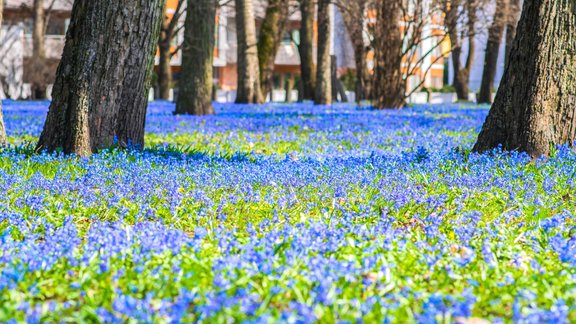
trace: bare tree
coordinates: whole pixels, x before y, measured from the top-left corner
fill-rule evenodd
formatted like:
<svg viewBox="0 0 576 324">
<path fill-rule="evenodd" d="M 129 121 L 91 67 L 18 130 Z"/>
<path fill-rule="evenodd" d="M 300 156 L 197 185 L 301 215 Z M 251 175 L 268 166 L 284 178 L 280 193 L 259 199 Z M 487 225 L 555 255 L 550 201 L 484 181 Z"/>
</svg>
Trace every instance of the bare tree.
<svg viewBox="0 0 576 324">
<path fill-rule="evenodd" d="M 319 0 L 318 5 L 318 29 L 317 64 L 316 90 L 315 93 L 315 103 L 321 105 L 328 105 L 332 103 L 332 88 L 331 65 L 331 57 L 330 53 L 331 41 L 331 31 L 330 33 L 331 17 L 330 8 L 331 0 Z"/>
<path fill-rule="evenodd" d="M 179 84 L 179 94 L 176 109 L 176 114 L 209 115 L 215 113 L 212 106 L 213 84 L 213 69 L 215 38 L 216 18 L 216 0 L 195 0 L 194 4 L 188 6 L 185 25 L 185 34 L 182 52 L 183 56 L 181 78 Z"/>
<path fill-rule="evenodd" d="M 436 1 L 432 2 L 421 0 L 379 0 L 375 3 L 376 17 L 376 22 L 373 32 L 373 46 L 375 54 L 374 83 L 373 89 L 376 109 L 400 108 L 405 105 L 406 100 L 426 82 L 426 78 L 435 64 L 449 54 L 442 52 L 442 46 L 448 37 L 449 31 L 444 27 L 431 28 L 435 21 L 439 21 L 443 15 L 441 2 Z M 408 91 L 407 84 L 412 78 L 417 81 Z M 423 50 L 424 42 L 431 44 Z"/>
<path fill-rule="evenodd" d="M 496 75 L 500 47 L 506 26 L 509 20 L 509 0 L 496 0 L 495 6 L 495 10 L 491 25 L 489 29 L 484 61 L 484 65 L 480 90 L 478 100 L 479 103 L 492 103 L 492 89 L 494 85 L 494 79 Z"/>
<path fill-rule="evenodd" d="M 261 92 L 260 79 L 260 75 L 258 59 L 257 40 L 253 4 L 253 0 L 235 0 L 236 10 L 238 53 L 237 69 L 238 71 L 238 82 L 236 103 L 252 104 L 253 103 L 262 103 L 264 99 Z"/>
<path fill-rule="evenodd" d="M 287 0 L 269 0 L 265 16 L 260 29 L 258 44 L 258 56 L 260 75 L 261 91 L 264 98 L 272 91 L 272 81 L 276 56 L 281 43 L 289 13 L 290 2 Z"/>
<path fill-rule="evenodd" d="M 101 148 L 113 145 L 116 139 L 119 146 L 135 145 L 142 148 L 144 140 L 144 128 L 148 95 L 165 0 L 86 1 L 76 0 L 72 10 L 72 15 L 62 59 L 58 68 L 53 94 L 53 100 L 36 149 L 53 151 L 61 149 L 66 153 L 75 153 L 81 155 L 88 155 Z"/>
<path fill-rule="evenodd" d="M 469 86 L 470 74 L 474 60 L 476 46 L 475 41 L 475 36 L 477 31 L 479 0 L 443 0 L 443 5 L 445 16 L 445 25 L 450 39 L 452 58 L 452 65 L 454 72 L 453 84 L 459 100 L 463 100 L 467 101 L 469 98 Z M 463 65 L 462 62 L 463 46 L 466 41 L 468 44 L 468 50 Z"/>
<path fill-rule="evenodd" d="M 554 145 L 563 144 L 573 145 L 576 138 L 576 49 L 576 0 L 539 0 L 525 2 L 516 37 L 513 43 L 508 64 L 494 103 L 479 135 L 474 151 L 481 152 L 493 149 L 500 145 L 506 150 L 517 150 L 526 152 L 535 158 L 552 153 Z"/>
<path fill-rule="evenodd" d="M 162 24 L 158 47 L 159 57 L 158 76 L 159 98 L 167 101 L 170 97 L 170 91 L 172 87 L 173 77 L 171 63 L 173 57 L 180 51 L 181 47 L 179 46 L 173 49 L 173 42 L 177 37 L 179 33 L 184 27 L 184 25 L 180 23 L 182 16 L 186 9 L 185 0 L 178 0 L 177 9 L 170 15 L 165 11 Z"/>
<path fill-rule="evenodd" d="M 398 108 L 403 106 L 405 101 L 406 80 L 403 76 L 402 69 L 402 63 L 405 59 L 403 54 L 402 33 L 402 18 L 403 11 L 402 0 L 385 0 L 377 5 L 377 16 L 375 44 L 376 51 L 375 64 L 375 93 L 376 107 L 381 108 Z"/>
<path fill-rule="evenodd" d="M 300 95 L 303 100 L 314 100 L 316 85 L 316 69 L 314 63 L 314 28 L 316 8 L 315 4 L 313 0 L 299 0 L 300 2 L 301 23 L 300 32 L 300 38 L 298 46 L 301 64 L 301 74 Z"/>
<path fill-rule="evenodd" d="M 505 57 L 505 65 L 507 65 L 510 53 L 514 39 L 516 35 L 517 26 L 519 21 L 522 8 L 521 0 L 508 0 L 508 12 L 506 26 L 506 34 Z"/>
<path fill-rule="evenodd" d="M 372 39 L 371 34 L 367 31 L 368 18 L 367 20 L 368 11 L 371 7 L 372 0 L 337 0 L 335 2 L 342 14 L 345 25 L 353 45 L 356 71 L 355 98 L 357 102 L 371 98 L 372 78 L 368 66 L 368 56 L 371 49 L 371 44 L 366 42 L 365 39 Z"/>
</svg>

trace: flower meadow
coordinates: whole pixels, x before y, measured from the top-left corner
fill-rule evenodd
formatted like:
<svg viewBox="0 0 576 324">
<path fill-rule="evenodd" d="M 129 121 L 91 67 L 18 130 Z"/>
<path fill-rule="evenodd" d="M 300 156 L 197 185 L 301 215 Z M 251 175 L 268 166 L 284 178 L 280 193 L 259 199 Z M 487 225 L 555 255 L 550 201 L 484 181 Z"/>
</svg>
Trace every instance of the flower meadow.
<svg viewBox="0 0 576 324">
<path fill-rule="evenodd" d="M 108 150 L 87 158 L 53 154 L 33 154 L 33 143 L 40 134 L 48 102 L 4 102 L 6 125 L 11 144 L 0 153 L 0 322 L 78 322 L 333 323 L 455 323 L 480 322 L 554 323 L 576 322 L 576 268 L 575 200 L 576 152 L 560 146 L 550 158 L 534 160 L 523 154 L 496 151 L 481 155 L 469 152 L 488 110 L 477 106 L 418 106 L 401 110 L 375 111 L 351 105 L 316 107 L 307 104 L 254 106 L 216 105 L 216 117 L 172 116 L 173 105 L 157 101 L 149 109 L 145 150 Z"/>
</svg>

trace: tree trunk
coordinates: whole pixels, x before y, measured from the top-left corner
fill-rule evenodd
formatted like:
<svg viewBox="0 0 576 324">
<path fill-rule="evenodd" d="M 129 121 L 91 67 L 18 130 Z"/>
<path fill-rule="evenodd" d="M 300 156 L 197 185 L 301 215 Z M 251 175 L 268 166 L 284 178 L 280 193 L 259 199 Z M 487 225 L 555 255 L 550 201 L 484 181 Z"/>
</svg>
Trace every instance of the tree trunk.
<svg viewBox="0 0 576 324">
<path fill-rule="evenodd" d="M 394 108 L 402 108 L 405 104 L 405 99 L 406 85 L 402 71 L 403 49 L 403 39 L 401 30 L 402 6 L 402 0 L 389 0 L 381 2 L 377 9 L 377 16 L 375 40 L 375 82 L 374 86 L 375 108 L 379 109 Z"/>
<path fill-rule="evenodd" d="M 331 64 L 330 68 L 331 78 L 331 89 L 332 89 L 331 93 L 331 97 L 333 102 L 338 102 L 338 88 L 337 84 L 338 78 L 337 67 L 338 61 L 337 63 L 337 58 L 334 54 L 330 56 Z"/>
<path fill-rule="evenodd" d="M 462 33 L 459 29 L 459 23 L 458 18 L 459 14 L 457 5 L 456 7 L 450 9 L 446 19 L 450 21 L 448 27 L 449 31 L 448 35 L 452 46 L 452 61 L 454 72 L 454 76 L 453 85 L 457 94 L 458 100 L 469 101 L 469 86 L 470 72 L 474 61 L 475 45 L 474 35 L 475 33 L 475 24 L 477 20 L 476 10 L 478 10 L 475 5 L 474 1 L 467 1 L 466 9 L 468 21 L 467 22 L 467 30 Z M 468 39 L 468 51 L 465 65 L 463 67 L 460 60 L 461 59 L 463 39 L 460 38 L 460 34 L 465 34 L 464 38 Z"/>
<path fill-rule="evenodd" d="M 144 129 L 148 95 L 164 4 L 165 0 L 141 0 L 87 1 L 77 0 L 74 4 L 62 59 L 58 68 L 53 93 L 53 100 L 37 148 L 39 150 L 55 151 L 61 149 L 66 153 L 75 153 L 81 155 L 88 155 L 102 148 L 112 146 L 116 140 L 120 146 L 126 147 L 132 145 L 142 147 L 144 143 Z"/>
<path fill-rule="evenodd" d="M 290 73 L 288 78 L 286 82 L 286 86 L 285 88 L 286 92 L 286 96 L 285 100 L 287 103 L 291 103 L 292 101 L 292 92 L 294 88 L 295 80 L 294 74 Z"/>
<path fill-rule="evenodd" d="M 256 31 L 252 0 L 235 0 L 236 6 L 238 60 L 237 59 L 238 78 L 238 82 L 236 103 L 245 104 L 263 103 L 264 99 L 261 92 L 257 45 Z"/>
<path fill-rule="evenodd" d="M 0 145 L 5 145 L 7 140 L 4 122 L 2 107 L 2 101 L 0 98 Z M 0 29 L 2 25 L 3 11 L 3 0 L 0 0 Z"/>
<path fill-rule="evenodd" d="M 171 46 L 172 36 L 169 29 L 170 21 L 169 17 L 165 14 L 164 14 L 158 47 L 159 57 L 158 78 L 159 94 L 159 98 L 163 100 L 170 100 L 170 92 L 172 85 L 173 78 L 171 66 Z"/>
<path fill-rule="evenodd" d="M 508 0 L 508 14 L 507 18 L 508 18 L 506 25 L 506 34 L 505 57 L 505 67 L 508 63 L 509 57 L 513 42 L 516 35 L 516 31 L 518 23 L 519 17 L 520 19 L 521 7 L 520 0 Z"/>
<path fill-rule="evenodd" d="M 176 110 L 176 114 L 209 115 L 215 113 L 212 106 L 213 84 L 213 68 L 216 20 L 216 0 L 197 0 L 194 5 L 188 5 L 185 26 L 185 35 L 182 53 L 182 68 L 181 77 L 179 83 L 179 92 Z"/>
<path fill-rule="evenodd" d="M 500 47 L 507 22 L 507 17 L 509 12 L 507 4 L 509 0 L 497 0 L 496 4 L 496 8 L 493 20 L 488 32 L 488 38 L 485 53 L 484 66 L 480 90 L 479 92 L 478 103 L 492 103 L 492 90 L 498 66 L 498 60 Z"/>
<path fill-rule="evenodd" d="M 355 92 L 356 102 L 361 102 L 362 100 L 369 99 L 370 85 L 370 78 L 367 63 L 367 59 L 368 53 L 366 44 L 364 42 L 364 29 L 366 14 L 367 0 L 356 0 L 348 3 L 347 10 L 342 10 L 345 25 L 351 40 L 354 52 L 355 60 L 356 73 Z"/>
<path fill-rule="evenodd" d="M 289 12 L 289 1 L 283 0 L 269 0 L 265 16 L 261 26 L 258 44 L 258 57 L 259 65 L 262 97 L 266 98 L 272 89 L 275 60 L 285 31 L 285 27 Z"/>
<path fill-rule="evenodd" d="M 315 93 L 315 104 L 320 105 L 330 105 L 332 101 L 331 61 L 330 51 L 331 43 L 331 35 L 330 0 L 318 0 L 318 29 L 317 64 L 316 90 Z"/>
<path fill-rule="evenodd" d="M 33 24 L 32 39 L 33 47 L 31 60 L 32 62 L 30 69 L 31 80 L 32 99 L 46 99 L 47 83 L 46 85 L 47 74 L 45 42 L 46 22 L 46 13 L 44 0 L 34 0 L 33 5 Z"/>
<path fill-rule="evenodd" d="M 576 16 L 576 0 L 535 0 L 525 2 L 521 20 L 518 26 L 518 32 L 513 44 L 508 65 L 496 98 L 473 150 L 479 152 L 490 150 L 501 144 L 504 150 L 517 150 L 526 152 L 535 158 L 550 154 L 554 144 L 574 144 L 576 127 L 576 40 L 575 36 Z"/>
<path fill-rule="evenodd" d="M 302 18 L 301 20 L 300 35 L 299 54 L 301 62 L 301 88 L 299 96 L 304 100 L 314 100 L 316 84 L 316 72 L 314 62 L 314 34 L 315 12 L 314 0 L 300 0 L 300 10 Z"/>
</svg>

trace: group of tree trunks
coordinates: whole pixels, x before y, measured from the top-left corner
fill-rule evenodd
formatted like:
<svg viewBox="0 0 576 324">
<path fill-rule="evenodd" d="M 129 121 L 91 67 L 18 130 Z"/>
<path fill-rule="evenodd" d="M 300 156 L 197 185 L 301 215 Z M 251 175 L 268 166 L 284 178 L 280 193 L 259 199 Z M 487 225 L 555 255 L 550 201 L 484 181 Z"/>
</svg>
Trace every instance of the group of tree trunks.
<svg viewBox="0 0 576 324">
<path fill-rule="evenodd" d="M 62 59 L 57 71 L 52 102 L 37 149 L 88 155 L 102 148 L 114 145 L 142 147 L 148 93 L 165 0 L 116 0 L 112 1 L 75 1 Z M 534 157 L 550 154 L 556 144 L 573 144 L 576 134 L 576 0 L 534 0 L 525 2 L 517 32 L 507 59 L 505 73 L 495 100 L 473 150 L 480 153 L 500 146 L 505 150 L 517 150 L 526 152 Z M 239 28 L 239 45 L 249 56 L 239 59 L 239 72 L 247 81 L 239 91 L 242 98 L 249 102 L 261 102 L 261 91 L 259 73 L 257 45 L 251 0 L 236 0 Z M 402 63 L 388 58 L 399 56 L 382 49 L 397 50 L 402 39 L 395 33 L 388 33 L 387 37 L 377 37 L 376 66 L 377 87 L 394 94 L 404 87 L 403 78 L 385 72 Z M 212 55 L 211 46 L 184 47 L 184 63 L 202 67 L 203 72 L 183 76 L 190 87 L 185 92 L 198 92 L 200 97 L 211 86 Z M 215 0 L 203 0 L 202 4 L 197 2 L 188 8 L 189 19 L 196 22 L 194 32 L 186 35 L 189 44 L 214 44 L 214 30 Z M 401 0 L 388 1 L 387 10 L 378 10 L 378 29 L 401 30 L 398 25 Z M 328 103 L 331 98 L 330 66 L 327 75 L 317 69 L 315 100 L 320 103 Z M 328 0 L 320 0 L 319 5 L 319 33 L 329 40 L 329 27 Z M 515 30 L 511 20 L 496 17 L 490 30 L 490 41 L 501 39 L 504 28 Z M 183 95 L 181 107 L 201 107 L 209 110 L 190 112 L 197 114 L 211 113 L 211 103 L 204 101 L 188 103 Z M 329 43 L 321 39 L 318 51 L 319 60 L 329 65 Z M 5 134 L 0 107 L 0 141 L 5 143 Z M 387 98 L 377 96 L 377 102 L 384 105 Z M 301 52 L 307 52 L 305 42 L 300 42 Z M 300 7 L 307 9 L 303 0 Z M 513 0 L 509 5 L 519 5 Z M 486 57 L 491 63 L 494 57 Z"/>
</svg>

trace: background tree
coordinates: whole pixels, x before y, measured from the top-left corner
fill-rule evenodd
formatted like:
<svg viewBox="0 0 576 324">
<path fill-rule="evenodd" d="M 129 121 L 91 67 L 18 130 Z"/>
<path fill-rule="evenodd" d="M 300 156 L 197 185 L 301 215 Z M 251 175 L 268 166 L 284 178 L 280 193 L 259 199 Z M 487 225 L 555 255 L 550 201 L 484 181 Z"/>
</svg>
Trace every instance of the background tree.
<svg viewBox="0 0 576 324">
<path fill-rule="evenodd" d="M 500 145 L 506 150 L 517 150 L 526 152 L 533 157 L 548 155 L 556 144 L 574 144 L 576 128 L 576 39 L 576 0 L 535 0 L 525 2 L 522 15 L 502 82 L 493 105 L 479 135 L 474 151 L 479 152 L 490 150 Z"/>
<path fill-rule="evenodd" d="M 508 12 L 506 26 L 506 34 L 505 57 L 505 65 L 507 65 L 509 56 L 516 33 L 518 22 L 520 18 L 521 9 L 522 5 L 520 0 L 508 0 Z"/>
<path fill-rule="evenodd" d="M 354 51 L 356 79 L 355 84 L 355 96 L 357 102 L 371 98 L 371 92 L 372 78 L 368 66 L 368 55 L 370 51 L 370 45 L 365 43 L 365 38 L 369 34 L 365 27 L 367 24 L 367 12 L 370 7 L 372 0 L 337 0 L 337 4 L 342 14 L 346 28 L 351 40 Z"/>
<path fill-rule="evenodd" d="M 134 0 L 92 1 L 75 0 L 63 55 L 58 69 L 53 92 L 53 100 L 38 144 L 36 149 L 52 151 L 61 149 L 66 153 L 75 153 L 81 155 L 88 155 L 101 148 L 113 145 L 116 138 L 120 146 L 127 146 L 131 143 L 141 147 L 144 141 L 144 128 L 148 95 L 165 0 Z"/>
<path fill-rule="evenodd" d="M 403 40 L 401 27 L 403 16 L 402 0 L 381 0 L 377 6 L 377 15 L 375 45 L 375 102 L 375 106 L 380 109 L 385 108 L 399 108 L 403 106 L 405 102 L 406 81 L 402 73 L 402 64 L 405 59 L 403 52 Z"/>
<path fill-rule="evenodd" d="M 33 0 L 32 17 L 32 51 L 30 71 L 29 75 L 30 77 L 32 99 L 46 99 L 47 95 L 47 89 L 48 81 L 50 78 L 50 72 L 47 65 L 45 41 L 46 37 L 46 32 L 49 21 L 49 15 L 56 0 L 51 0 L 47 11 L 45 0 Z"/>
<path fill-rule="evenodd" d="M 185 10 L 185 0 L 179 0 L 174 13 L 170 15 L 165 11 L 163 16 L 163 20 L 158 45 L 159 58 L 158 75 L 159 98 L 165 100 L 169 100 L 170 96 L 170 90 L 172 89 L 173 77 L 171 62 L 174 55 L 175 55 L 180 51 L 180 46 L 173 50 L 173 42 L 184 26 L 179 23 Z"/>
<path fill-rule="evenodd" d="M 379 109 L 392 108 L 402 108 L 409 97 L 415 92 L 420 90 L 433 66 L 449 53 L 442 53 L 442 46 L 448 37 L 448 30 L 441 28 L 431 30 L 427 27 L 442 16 L 443 8 L 439 1 L 431 2 L 423 0 L 380 0 L 375 4 L 376 12 L 376 24 L 372 31 L 373 46 L 375 54 L 374 85 L 373 90 L 375 107 Z M 421 49 L 424 42 L 428 43 L 428 50 L 423 53 Z M 412 85 L 411 90 L 407 89 L 408 80 L 416 80 Z"/>
<path fill-rule="evenodd" d="M 476 49 L 475 38 L 478 19 L 478 14 L 479 0 L 444 0 L 445 22 L 446 28 L 449 32 L 452 57 L 452 65 L 454 72 L 453 84 L 459 100 L 463 100 L 467 101 L 469 98 L 469 88 L 470 74 L 474 60 L 475 50 Z M 462 65 L 463 43 L 468 41 L 468 52 Z M 466 17 L 465 21 L 462 21 L 461 17 Z"/>
<path fill-rule="evenodd" d="M 273 75 L 276 56 L 285 32 L 285 28 L 289 13 L 290 2 L 287 0 L 269 0 L 265 16 L 260 29 L 258 44 L 257 43 L 260 74 L 261 91 L 264 98 L 271 92 L 273 84 Z"/>
<path fill-rule="evenodd" d="M 4 122 L 2 107 L 2 102 L 0 99 L 0 145 L 4 145 L 6 142 L 6 134 Z M 3 0 L 0 0 L 0 30 L 2 25 L 3 11 Z"/>
<path fill-rule="evenodd" d="M 314 61 L 314 29 L 316 8 L 313 0 L 300 0 L 301 25 L 300 30 L 300 38 L 298 46 L 299 53 L 301 64 L 301 84 L 300 89 L 302 100 L 314 100 L 316 85 L 316 71 Z"/>
<path fill-rule="evenodd" d="M 509 16 L 508 4 L 510 0 L 497 0 L 495 4 L 495 10 L 491 25 L 488 31 L 488 35 L 484 61 L 484 66 L 478 100 L 479 103 L 492 103 L 492 91 L 496 74 L 500 49 L 500 47 L 506 26 L 509 20 L 508 16 Z"/>
<path fill-rule="evenodd" d="M 328 105 L 332 103 L 332 91 L 331 68 L 331 57 L 330 53 L 331 41 L 331 25 L 330 0 L 318 0 L 318 34 L 317 57 L 317 75 L 316 80 L 315 103 L 319 105 Z"/>
<path fill-rule="evenodd" d="M 264 99 L 261 92 L 260 79 L 255 21 L 252 0 L 235 0 L 236 10 L 238 54 L 237 64 L 238 76 L 238 81 L 236 103 L 246 104 L 263 103 Z"/>
<path fill-rule="evenodd" d="M 216 18 L 216 0 L 195 0 L 188 5 L 185 26 L 185 34 L 182 52 L 182 66 L 181 77 L 179 83 L 179 94 L 176 107 L 176 114 L 209 115 L 215 113 L 212 106 L 213 84 L 213 69 L 215 38 Z"/>
</svg>

